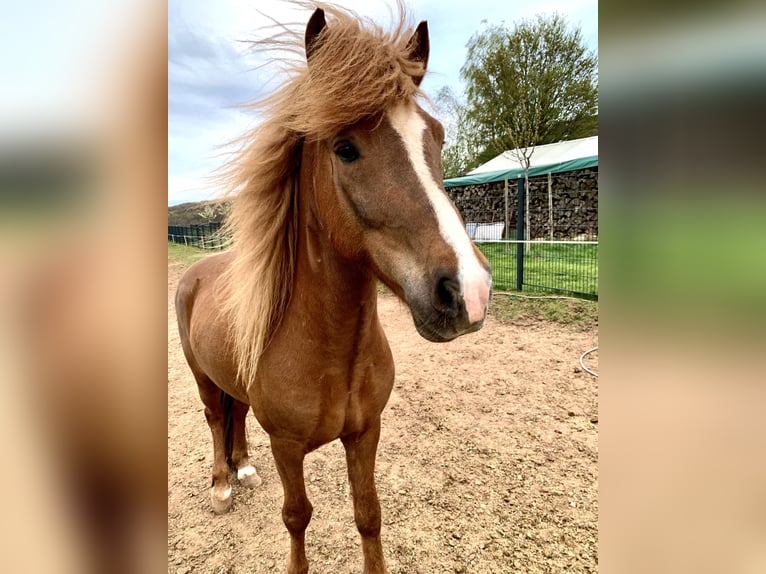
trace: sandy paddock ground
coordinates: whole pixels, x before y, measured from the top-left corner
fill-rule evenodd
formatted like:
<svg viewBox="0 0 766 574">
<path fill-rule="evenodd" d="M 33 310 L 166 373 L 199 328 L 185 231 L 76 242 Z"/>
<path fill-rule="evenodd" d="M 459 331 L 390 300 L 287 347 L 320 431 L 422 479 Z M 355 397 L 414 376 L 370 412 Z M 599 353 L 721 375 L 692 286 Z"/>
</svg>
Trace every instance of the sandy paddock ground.
<svg viewBox="0 0 766 574">
<path fill-rule="evenodd" d="M 389 294 L 379 296 L 379 311 L 396 360 L 397 379 L 384 415 L 375 476 L 383 514 L 382 540 L 390 574 L 473 573 L 554 573 L 597 572 L 597 458 L 598 454 L 597 379 L 579 369 L 578 356 L 597 344 L 597 332 L 538 321 L 503 323 L 490 316 L 481 331 L 446 344 L 431 344 L 417 335 L 406 307 Z M 265 435 L 251 413 L 247 420 L 251 457 L 264 483 L 251 491 L 233 481 L 235 502 L 228 515 L 214 516 L 208 498 L 212 460 L 212 443 L 194 381 L 183 358 L 175 324 L 173 296 L 182 268 L 170 265 L 168 287 L 168 572 L 172 574 L 284 572 L 290 542 L 281 518 L 282 489 Z M 315 511 L 307 532 L 307 553 L 311 572 L 333 574 L 362 572 L 361 544 L 355 528 L 342 446 L 338 440 L 308 455 L 306 465 L 307 490 Z M 585 364 L 597 371 L 597 356 L 594 352 Z"/>
</svg>

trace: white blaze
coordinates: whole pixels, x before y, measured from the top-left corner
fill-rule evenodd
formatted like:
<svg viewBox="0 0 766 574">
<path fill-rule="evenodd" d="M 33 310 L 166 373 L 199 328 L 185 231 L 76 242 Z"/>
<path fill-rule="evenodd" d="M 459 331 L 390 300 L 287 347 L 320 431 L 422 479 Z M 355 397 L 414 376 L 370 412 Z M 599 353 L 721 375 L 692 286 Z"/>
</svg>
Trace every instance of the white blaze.
<svg viewBox="0 0 766 574">
<path fill-rule="evenodd" d="M 475 254 L 472 243 L 448 197 L 434 179 L 424 155 L 423 136 L 427 124 L 414 105 L 402 104 L 389 110 L 388 116 L 392 126 L 402 139 L 413 167 L 436 215 L 440 232 L 446 243 L 454 249 L 458 263 L 458 280 L 470 322 L 475 323 L 484 317 L 488 301 L 491 279 L 487 271 L 483 268 Z"/>
</svg>

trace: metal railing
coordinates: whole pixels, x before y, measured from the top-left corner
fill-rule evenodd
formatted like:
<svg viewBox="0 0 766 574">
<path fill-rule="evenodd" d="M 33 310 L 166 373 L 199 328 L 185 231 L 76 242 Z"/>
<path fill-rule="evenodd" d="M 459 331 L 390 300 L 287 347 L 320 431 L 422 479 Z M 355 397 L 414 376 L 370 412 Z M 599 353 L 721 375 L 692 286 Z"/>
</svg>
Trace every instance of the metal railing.
<svg viewBox="0 0 766 574">
<path fill-rule="evenodd" d="M 493 289 L 497 291 L 519 290 L 548 291 L 568 293 L 590 298 L 598 298 L 598 241 L 488 240 L 474 240 L 477 246 L 488 259 L 492 268 Z"/>
<path fill-rule="evenodd" d="M 168 242 L 175 243 L 205 249 L 219 250 L 224 249 L 228 246 L 229 239 L 221 234 L 221 223 L 211 222 L 212 223 L 184 226 L 168 226 Z"/>
</svg>

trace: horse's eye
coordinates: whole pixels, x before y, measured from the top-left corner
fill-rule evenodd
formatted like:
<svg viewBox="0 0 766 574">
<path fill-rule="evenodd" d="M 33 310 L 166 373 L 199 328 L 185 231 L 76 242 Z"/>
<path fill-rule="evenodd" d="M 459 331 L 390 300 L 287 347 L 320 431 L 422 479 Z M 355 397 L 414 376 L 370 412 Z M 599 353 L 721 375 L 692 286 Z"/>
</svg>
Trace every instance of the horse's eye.
<svg viewBox="0 0 766 574">
<path fill-rule="evenodd" d="M 345 163 L 350 163 L 354 161 L 359 158 L 359 152 L 354 146 L 349 143 L 344 143 L 336 148 L 335 153 L 340 160 Z"/>
</svg>

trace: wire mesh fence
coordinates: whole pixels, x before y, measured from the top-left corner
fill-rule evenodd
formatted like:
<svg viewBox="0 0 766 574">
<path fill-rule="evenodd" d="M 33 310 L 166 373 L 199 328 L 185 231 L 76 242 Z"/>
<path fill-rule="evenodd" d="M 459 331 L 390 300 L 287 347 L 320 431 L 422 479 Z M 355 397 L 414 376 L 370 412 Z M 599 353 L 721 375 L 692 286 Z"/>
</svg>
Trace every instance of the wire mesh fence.
<svg viewBox="0 0 766 574">
<path fill-rule="evenodd" d="M 468 233 L 492 264 L 494 289 L 499 290 L 533 290 L 563 292 L 593 298 L 598 297 L 598 168 L 530 178 L 528 191 L 522 180 L 499 181 L 446 188 L 465 220 Z"/>
<path fill-rule="evenodd" d="M 569 293 L 591 298 L 598 297 L 598 241 L 528 241 L 506 240 L 475 240 L 476 245 L 488 259 L 492 268 L 493 290 L 504 291 L 525 289 Z"/>
<path fill-rule="evenodd" d="M 212 222 L 211 223 L 186 226 L 168 226 L 168 242 L 180 244 L 204 249 L 219 250 L 227 248 L 231 239 L 221 234 L 222 223 Z"/>
</svg>

